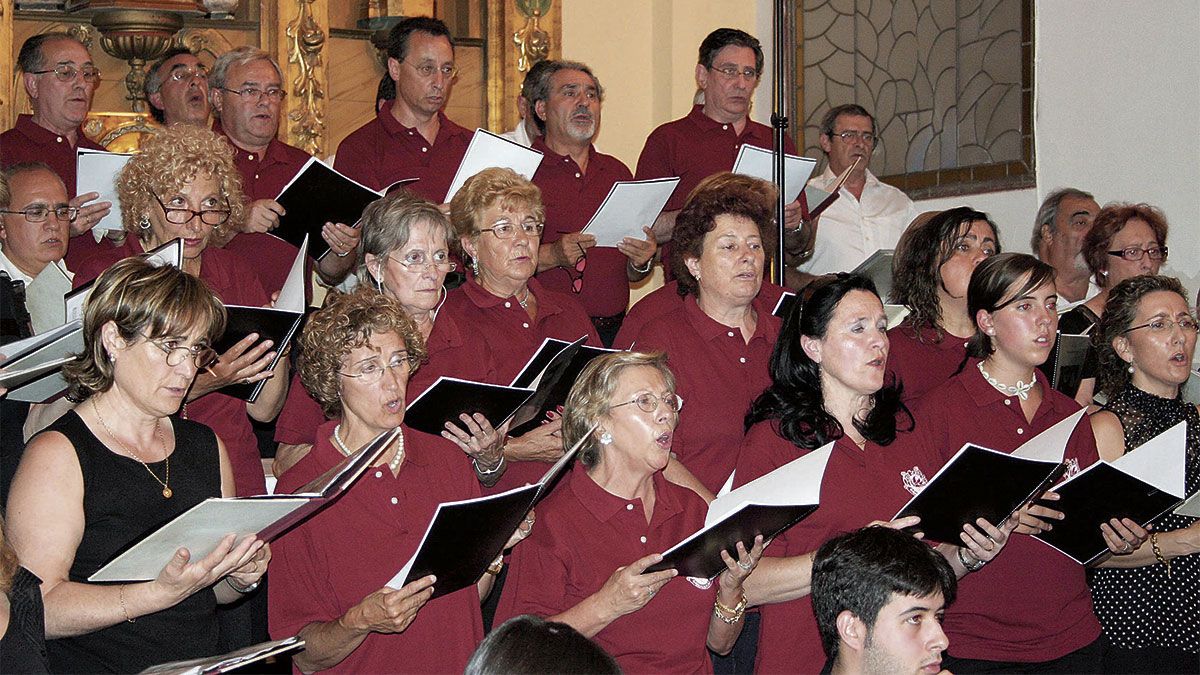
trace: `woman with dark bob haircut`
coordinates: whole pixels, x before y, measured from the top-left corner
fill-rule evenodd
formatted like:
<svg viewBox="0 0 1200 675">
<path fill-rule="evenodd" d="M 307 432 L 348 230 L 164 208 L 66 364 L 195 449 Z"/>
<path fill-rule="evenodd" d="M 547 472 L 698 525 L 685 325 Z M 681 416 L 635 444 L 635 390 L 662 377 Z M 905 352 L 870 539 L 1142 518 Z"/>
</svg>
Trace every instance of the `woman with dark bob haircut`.
<svg viewBox="0 0 1200 675">
<path fill-rule="evenodd" d="M 967 289 L 972 272 L 979 263 L 1001 251 L 998 228 L 986 214 L 964 206 L 920 216 L 903 233 L 896 248 L 891 300 L 908 308 L 909 314 L 903 323 L 889 331 L 891 350 L 887 369 L 903 387 L 903 400 L 912 403 L 957 372 L 966 358 L 966 342 L 975 332 L 974 323 L 967 311 Z"/>
<path fill-rule="evenodd" d="M 1099 381 L 1108 403 L 1091 417 L 1100 457 L 1111 462 L 1180 422 L 1187 422 L 1185 478 L 1186 495 L 1200 490 L 1200 417 L 1197 406 L 1180 398 L 1180 388 L 1188 379 L 1197 338 L 1197 322 L 1190 312 L 1184 288 L 1177 279 L 1163 276 L 1136 276 L 1113 286 L 1093 340 L 1100 364 Z M 1096 612 L 1110 646 L 1105 653 L 1105 672 L 1197 672 L 1200 667 L 1200 567 L 1200 519 L 1171 513 L 1157 519 L 1150 540 L 1119 560 L 1119 569 L 1092 569 L 1089 575 Z"/>
<path fill-rule="evenodd" d="M 927 395 L 916 405 L 914 439 L 940 453 L 946 462 L 967 442 L 1010 454 L 1028 440 L 1080 410 L 1078 403 L 1051 388 L 1036 371 L 1053 350 L 1058 319 L 1054 268 L 1028 254 L 1006 253 L 988 258 L 975 268 L 968 290 L 968 307 L 978 329 L 969 342 L 968 353 L 977 360 Z M 950 641 L 950 652 L 942 664 L 955 672 L 975 672 L 992 668 L 1002 672 L 1025 672 L 1037 668 L 1045 672 L 1098 672 L 1101 652 L 1100 629 L 1093 612 L 1084 567 L 1028 536 L 1049 528 L 1048 520 L 1062 519 L 1062 513 L 1043 506 L 1029 506 L 1019 512 L 1021 524 L 1002 555 L 962 580 L 958 602 L 946 611 L 945 629 Z M 1090 423 L 1085 418 L 1074 430 L 1063 454 L 1070 476 L 1098 460 Z M 1099 527 L 1108 546 L 1116 556 L 1127 556 L 1146 538 L 1146 532 L 1131 520 L 1113 520 Z"/>
<path fill-rule="evenodd" d="M 1168 223 L 1160 210 L 1147 204 L 1108 204 L 1100 210 L 1082 244 L 1082 254 L 1101 292 L 1061 316 L 1059 327 L 1063 334 L 1091 334 L 1104 313 L 1110 292 L 1120 282 L 1132 277 L 1157 274 L 1167 255 Z M 1060 380 L 1058 389 L 1085 406 L 1090 405 L 1095 391 L 1099 368 L 1094 348 L 1087 356 L 1079 375 Z"/>
<path fill-rule="evenodd" d="M 911 434 L 896 432 L 912 430 L 912 419 L 894 387 L 885 385 L 889 343 L 883 306 L 871 281 L 863 276 L 844 274 L 819 279 L 805 289 L 807 297 L 786 319 L 771 361 L 772 384 L 754 403 L 746 417 L 747 430 L 734 479 L 740 486 L 827 445 L 833 443 L 823 476 L 821 509 L 777 537 L 757 572 L 746 583 L 751 604 L 763 604 L 761 636 L 756 668 L 763 672 L 818 671 L 825 662 L 825 654 L 809 597 L 814 552 L 831 536 L 891 518 L 911 497 L 922 476 L 932 476 L 941 466 L 941 458 L 927 446 L 910 442 Z M 940 543 L 938 549 L 960 576 L 998 555 L 1015 523 L 998 529 L 980 518 L 977 523 L 964 525 L 960 543 Z M 919 527 L 919 519 L 912 517 L 885 523 L 892 528 Z"/>
<path fill-rule="evenodd" d="M 746 599 L 742 586 L 762 555 L 763 537 L 737 544 L 738 557 L 720 551 L 725 567 L 716 580 L 682 580 L 674 569 L 645 572 L 662 559 L 661 553 L 703 527 L 708 503 L 688 488 L 675 485 L 664 478 L 683 401 L 676 392 L 674 378 L 662 353 L 617 352 L 597 356 L 585 367 L 570 390 L 564 411 L 563 442 L 569 447 L 582 440 L 579 460 L 553 493 L 538 506 L 541 528 L 513 553 L 512 568 L 501 597 L 497 617 L 533 614 L 567 624 L 598 643 L 628 672 L 712 672 L 707 648 L 721 655 L 730 652 L 742 630 Z"/>
<path fill-rule="evenodd" d="M 276 565 L 268 590 L 271 633 L 278 638 L 300 635 L 307 645 L 292 661 L 303 673 L 327 669 L 352 673 L 461 671 L 483 636 L 480 602 L 489 592 L 497 569 L 484 574 L 477 584 L 431 600 L 435 578 L 429 575 L 396 589 L 386 586 L 399 567 L 414 554 L 439 503 L 478 497 L 481 486 L 467 467 L 469 458 L 447 439 L 402 427 L 402 432 L 361 480 L 330 506 L 278 539 Z M 426 354 L 421 331 L 396 300 L 365 286 L 349 294 L 335 294 L 308 320 L 301 339 L 300 373 L 303 384 L 331 419 L 317 429 L 317 440 L 310 452 L 280 477 L 278 491 L 293 492 L 323 474 L 377 436 L 404 424 L 408 380 Z M 509 547 L 525 536 L 533 525 L 530 516 L 509 541 Z"/>
<path fill-rule="evenodd" d="M 72 398 L 83 402 L 30 441 L 14 479 L 8 505 L 7 533 L 22 563 L 42 581 L 50 663 L 53 672 L 136 672 L 158 663 L 219 654 L 216 604 L 232 602 L 258 585 L 270 559 L 270 548 L 250 535 L 238 541 L 231 533 L 212 552 L 177 550 L 152 582 L 95 585 L 86 580 L 117 554 L 168 521 L 210 497 L 234 496 L 234 481 L 223 441 L 207 427 L 176 415 L 198 372 L 216 361 L 211 342 L 225 329 L 225 309 L 201 280 L 170 266 L 157 267 L 137 257 L 119 262 L 99 277 L 87 302 L 83 318 L 84 350 L 62 370 Z"/>
</svg>

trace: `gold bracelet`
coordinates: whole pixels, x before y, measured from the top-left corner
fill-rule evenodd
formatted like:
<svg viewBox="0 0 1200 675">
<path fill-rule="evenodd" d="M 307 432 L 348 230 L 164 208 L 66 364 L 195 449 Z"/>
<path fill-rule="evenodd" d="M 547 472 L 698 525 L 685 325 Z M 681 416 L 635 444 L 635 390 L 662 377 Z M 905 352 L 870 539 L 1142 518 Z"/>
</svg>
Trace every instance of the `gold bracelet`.
<svg viewBox="0 0 1200 675">
<path fill-rule="evenodd" d="M 721 603 L 719 596 L 714 600 L 713 614 L 720 620 L 725 623 L 731 625 L 739 622 L 742 618 L 748 605 L 748 600 L 743 590 L 739 603 L 733 608 L 729 608 Z"/>
<path fill-rule="evenodd" d="M 494 576 L 498 576 L 502 570 L 504 565 L 504 557 L 502 552 L 501 554 L 497 556 L 487 568 L 486 573 Z"/>
<path fill-rule="evenodd" d="M 131 623 L 136 621 L 132 618 L 131 618 L 127 609 L 124 597 L 124 593 L 127 586 L 123 584 L 119 588 L 119 603 L 123 613 L 126 622 Z"/>
<path fill-rule="evenodd" d="M 1162 553 L 1157 540 L 1157 532 L 1151 534 L 1150 539 L 1154 555 L 1157 561 L 1166 568 L 1168 579 L 1171 579 L 1171 568 L 1170 561 Z"/>
</svg>

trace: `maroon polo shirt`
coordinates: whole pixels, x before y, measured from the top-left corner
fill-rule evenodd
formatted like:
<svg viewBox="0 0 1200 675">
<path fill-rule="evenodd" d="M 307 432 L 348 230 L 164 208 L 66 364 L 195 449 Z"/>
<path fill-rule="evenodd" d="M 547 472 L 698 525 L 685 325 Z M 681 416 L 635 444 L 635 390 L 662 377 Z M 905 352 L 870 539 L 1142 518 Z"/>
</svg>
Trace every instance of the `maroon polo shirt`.
<svg viewBox="0 0 1200 675">
<path fill-rule="evenodd" d="M 815 552 L 824 542 L 836 535 L 862 527 L 875 520 L 890 520 L 914 494 L 907 485 L 916 491 L 941 468 L 942 460 L 937 453 L 912 439 L 910 434 L 901 433 L 893 443 L 885 447 L 868 442 L 863 450 L 845 436 L 835 443 L 822 479 L 819 508 L 800 523 L 776 537 L 766 552 L 767 556 L 790 557 Z M 809 595 L 791 601 L 764 605 L 755 670 L 762 673 L 799 672 L 819 672 L 826 660 Z M 759 422 L 748 431 L 742 444 L 734 483 L 739 487 L 808 453 L 779 435 L 774 422 Z"/>
<path fill-rule="evenodd" d="M 538 522 L 529 538 L 513 549 L 509 571 L 497 612 L 496 623 L 525 613 L 548 617 L 564 612 L 599 591 L 615 570 L 650 554 L 665 551 L 702 527 L 707 508 L 705 501 L 689 490 L 669 483 L 657 472 L 653 477 L 655 501 L 651 522 L 647 523 L 641 499 L 623 499 L 604 490 L 589 477 L 582 463 L 577 463 L 559 487 L 537 507 Z M 615 620 L 591 638 L 616 659 L 621 668 L 628 673 L 712 673 L 712 666 L 706 650 L 707 633 L 717 589 L 716 583 L 703 590 L 681 576 L 667 582 L 644 607 Z"/>
<path fill-rule="evenodd" d="M 265 479 L 257 442 L 247 413 L 245 401 L 216 391 L 184 405 L 184 417 L 209 426 L 224 442 L 233 471 L 237 496 L 261 495 L 266 492 Z M 201 277 L 223 303 L 247 306 L 266 306 L 270 299 L 248 264 L 242 258 L 222 249 L 210 246 L 202 252 Z M 77 288 L 96 278 L 113 264 L 127 257 L 141 255 L 144 251 L 137 237 L 130 235 L 121 247 L 99 248 L 76 269 L 73 284 Z"/>
<path fill-rule="evenodd" d="M 1094 613 L 1084 567 L 1043 543 L 1025 535 L 1014 535 L 998 558 L 960 581 L 958 599 L 946 612 L 944 627 L 950 642 L 949 652 L 959 658 L 999 661 L 1040 662 L 1056 659 L 1095 641 L 1101 630 Z M 1001 393 L 988 383 L 973 365 L 924 396 L 916 407 L 914 436 L 948 460 L 968 441 L 1010 453 L 1023 443 L 1080 409 L 1077 402 L 1043 384 L 1043 400 L 1030 423 L 1022 414 L 1018 398 Z M 1065 453 L 1071 476 L 1099 459 L 1090 423 L 1085 417 L 1072 436 Z"/>
<path fill-rule="evenodd" d="M 546 215 L 545 229 L 542 239 L 543 244 L 556 242 L 565 234 L 581 232 L 616 182 L 631 180 L 632 174 L 622 162 L 614 157 L 597 152 L 594 146 L 590 147 L 586 174 L 570 156 L 554 153 L 539 136 L 533 143 L 533 149 L 543 152 L 545 156 L 532 180 L 540 188 Z M 587 251 L 587 263 L 582 275 L 583 285 L 578 297 L 588 315 L 594 317 L 612 317 L 625 311 L 629 301 L 629 284 L 626 270 L 628 259 L 616 247 L 593 247 Z M 556 267 L 540 273 L 537 278 L 549 289 L 572 294 L 572 276 L 580 274 L 573 268 Z"/>
<path fill-rule="evenodd" d="M 92 142 L 84 133 L 81 126 L 77 131 L 77 146 L 72 146 L 68 138 L 40 126 L 33 121 L 32 115 L 20 114 L 13 128 L 0 134 L 0 168 L 6 168 L 12 165 L 25 162 L 41 162 L 46 164 L 63 180 L 69 199 L 77 196 L 76 189 L 77 165 L 76 148 L 104 151 L 104 147 Z M 65 260 L 68 269 L 72 270 L 95 250 L 101 247 L 90 232 L 71 238 Z"/>
<path fill-rule="evenodd" d="M 490 347 L 486 344 L 469 344 L 462 328 L 452 316 L 439 313 L 427 342 L 428 359 L 411 376 L 407 384 L 405 398 L 411 402 L 442 376 L 492 383 L 497 382 L 495 362 Z M 316 430 L 326 419 L 322 409 L 302 384 L 298 372 L 293 378 L 286 402 L 276 422 L 275 442 L 292 444 L 313 444 Z"/>
<path fill-rule="evenodd" d="M 939 337 L 936 330 L 927 328 L 917 331 L 913 328 L 911 320 L 907 319 L 887 332 L 890 344 L 887 365 L 887 373 L 895 378 L 895 382 L 903 385 L 902 401 L 911 407 L 926 393 L 949 380 L 959 369 L 967 355 L 966 338 L 958 338 L 945 332 Z M 976 360 L 972 359 L 966 367 L 974 367 Z"/>
<path fill-rule="evenodd" d="M 684 398 L 672 452 L 712 493 L 720 490 L 737 464 L 737 449 L 742 443 L 742 420 L 751 404 L 771 383 L 771 375 L 768 369 L 781 322 L 757 299 L 753 306 L 758 312 L 758 323 L 748 345 L 738 329 L 718 323 L 701 310 L 694 295 L 689 295 L 673 310 L 645 324 L 634 338 L 634 345 L 638 352 L 664 351 L 675 378 L 675 391 Z M 617 346 L 624 348 L 629 345 L 618 342 Z"/>
<path fill-rule="evenodd" d="M 251 153 L 237 146 L 225 133 L 218 119 L 213 125 L 213 131 L 226 138 L 233 149 L 234 162 L 242 180 L 242 188 L 247 204 L 262 199 L 275 200 L 284 187 L 301 169 L 311 156 L 307 152 L 273 138 L 264 153 Z M 237 233 L 224 247 L 251 262 L 264 288 L 273 293 L 282 289 L 298 251 L 297 247 L 269 233 Z M 312 300 L 311 281 L 312 261 L 310 257 L 305 282 L 306 299 Z"/>
<path fill-rule="evenodd" d="M 625 348 L 632 344 L 644 325 L 654 319 L 675 310 L 682 305 L 683 299 L 678 293 L 678 282 L 672 280 L 641 298 L 630 308 L 623 321 L 614 343 Z M 764 280 L 756 303 L 771 312 L 784 293 L 792 292 L 788 289 Z"/>
<path fill-rule="evenodd" d="M 376 190 L 381 190 L 401 179 L 418 178 L 418 181 L 406 187 L 416 194 L 436 204 L 442 203 L 474 133 L 451 121 L 443 112 L 439 112 L 440 128 L 432 145 L 414 128 L 403 127 L 392 114 L 390 106 L 386 106 L 377 113 L 377 118 L 354 131 L 342 141 L 337 150 L 334 168 L 349 177 Z"/>
<path fill-rule="evenodd" d="M 269 595 L 269 630 L 276 639 L 292 636 L 311 623 L 336 620 L 370 594 L 384 587 L 416 550 L 439 503 L 479 497 L 479 485 L 467 468 L 464 454 L 445 440 L 404 428 L 405 458 L 396 476 L 385 466 L 371 468 L 333 503 L 273 543 Z M 410 672 L 415 673 L 460 673 L 483 636 L 479 594 L 473 585 L 424 604 L 406 630 L 397 634 L 370 633 L 352 653 L 327 672 L 360 673 Z M 331 443 L 334 420 L 318 429 L 318 441 L 311 452 L 279 478 L 277 492 L 292 492 L 345 458 Z"/>
<path fill-rule="evenodd" d="M 515 297 L 501 298 L 493 295 L 472 279 L 450 292 L 439 314 L 438 322 L 447 316 L 453 316 L 459 326 L 470 326 L 462 334 L 465 347 L 470 351 L 484 354 L 489 347 L 495 362 L 495 383 L 509 385 L 547 337 L 572 342 L 584 335 L 588 336 L 587 345 L 598 347 L 602 346 L 595 329 L 582 307 L 574 297 L 547 289 L 535 277 L 528 281 L 528 287 L 539 303 L 537 319 L 530 319 Z M 508 469 L 492 491 L 501 491 L 537 481 L 550 466 L 540 462 L 516 462 L 508 464 Z"/>
</svg>

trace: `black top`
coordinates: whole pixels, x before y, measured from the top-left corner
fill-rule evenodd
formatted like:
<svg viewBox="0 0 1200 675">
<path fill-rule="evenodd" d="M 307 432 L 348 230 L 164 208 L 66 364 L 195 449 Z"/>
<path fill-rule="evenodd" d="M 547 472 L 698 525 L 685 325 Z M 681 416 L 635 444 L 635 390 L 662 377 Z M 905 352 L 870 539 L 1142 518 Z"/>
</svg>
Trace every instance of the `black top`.
<svg viewBox="0 0 1200 675">
<path fill-rule="evenodd" d="M 1119 648 L 1167 647 L 1200 654 L 1200 554 L 1191 554 L 1170 560 L 1170 577 L 1162 564 L 1126 569 L 1091 569 L 1089 573 L 1095 611 L 1109 640 Z M 1127 453 L 1181 421 L 1187 421 L 1185 484 L 1188 496 L 1200 488 L 1200 418 L 1196 406 L 1181 399 L 1164 399 L 1128 385 L 1103 408 L 1117 415 L 1122 423 Z M 1154 522 L 1154 531 L 1163 533 L 1187 527 L 1195 522 L 1195 518 L 1168 513 Z"/>
<path fill-rule="evenodd" d="M 1060 382 L 1056 389 L 1070 397 L 1074 398 L 1083 379 L 1096 378 L 1098 371 L 1098 357 L 1094 348 L 1089 347 L 1081 368 L 1064 368 L 1060 376 Z M 1082 304 L 1059 316 L 1058 332 L 1062 334 L 1090 334 L 1096 330 L 1100 319 L 1091 309 Z M 1041 368 L 1048 378 L 1053 375 L 1045 369 L 1054 365 L 1048 360 Z"/>
<path fill-rule="evenodd" d="M 215 434 L 203 424 L 172 417 L 176 448 L 169 457 L 171 498 L 164 498 L 162 485 L 149 475 L 147 467 L 160 479 L 166 476 L 166 461 L 144 464 L 109 450 L 74 412 L 70 411 L 46 430 L 62 433 L 74 446 L 83 477 L 85 526 L 69 575 L 70 581 L 83 583 L 108 561 L 173 518 L 207 498 L 221 496 L 219 456 Z M 215 595 L 211 588 L 196 593 L 171 608 L 81 636 L 50 640 L 47 644 L 53 672 L 136 672 L 160 663 L 211 656 L 219 653 Z"/>
<path fill-rule="evenodd" d="M 47 673 L 48 668 L 45 639 L 44 611 L 40 588 L 41 580 L 21 566 L 14 575 L 8 597 L 10 605 L 8 628 L 0 640 L 0 673 Z"/>
</svg>

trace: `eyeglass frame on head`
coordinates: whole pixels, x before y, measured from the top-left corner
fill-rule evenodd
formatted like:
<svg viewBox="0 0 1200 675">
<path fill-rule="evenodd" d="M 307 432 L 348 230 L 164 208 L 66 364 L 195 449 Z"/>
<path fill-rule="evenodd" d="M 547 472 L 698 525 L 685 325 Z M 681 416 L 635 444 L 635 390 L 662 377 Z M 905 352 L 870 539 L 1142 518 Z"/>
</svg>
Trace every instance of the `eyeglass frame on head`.
<svg viewBox="0 0 1200 675">
<path fill-rule="evenodd" d="M 660 404 L 666 405 L 668 411 L 673 413 L 678 414 L 682 408 L 683 404 L 683 398 L 676 393 L 673 395 L 676 405 L 673 410 L 668 403 L 669 399 L 662 397 L 650 392 L 645 392 L 638 395 L 632 400 L 616 404 L 609 406 L 609 410 L 632 404 L 636 405 L 642 411 L 648 413 L 653 413 L 657 411 Z M 648 409 L 643 404 L 643 402 L 648 402 L 651 398 L 654 406 Z"/>
<path fill-rule="evenodd" d="M 1149 256 L 1151 260 L 1159 261 L 1166 260 L 1168 255 L 1168 246 L 1157 246 L 1147 249 L 1143 249 L 1137 246 L 1130 246 L 1123 249 L 1106 251 L 1107 254 L 1114 257 L 1118 257 L 1130 262 L 1140 262 L 1144 257 Z M 1136 257 L 1130 257 L 1134 252 L 1138 253 Z M 1154 252 L 1158 252 L 1159 257 L 1155 257 Z"/>
<path fill-rule="evenodd" d="M 403 365 L 407 365 L 407 372 L 412 373 L 420 363 L 420 359 L 405 350 L 396 354 L 403 354 L 399 362 L 393 363 L 381 364 L 377 374 L 363 372 L 351 373 L 338 370 L 338 374 L 343 376 L 357 379 L 363 383 L 368 385 L 376 383 L 382 380 L 384 373 L 390 371 Z M 373 358 L 365 362 L 365 366 L 369 366 L 375 364 L 375 359 Z"/>
<path fill-rule="evenodd" d="M 193 210 L 189 208 L 175 207 L 167 207 L 155 192 L 150 191 L 151 194 L 163 210 L 165 219 L 170 223 L 176 225 L 184 225 L 192 221 L 194 218 L 199 217 L 202 223 L 214 227 L 219 226 L 227 222 L 231 214 L 231 209 L 211 209 L 200 211 Z M 204 216 L 210 213 L 215 213 L 224 214 L 224 217 L 219 221 L 215 223 L 207 221 Z M 172 220 L 171 212 L 185 212 L 190 215 L 184 220 L 180 221 Z"/>
<path fill-rule="evenodd" d="M 94 83 L 100 80 L 101 70 L 94 66 L 87 66 L 79 67 L 72 64 L 59 64 L 53 68 L 36 71 L 31 71 L 27 74 L 39 75 L 43 74 L 54 73 L 58 81 L 63 82 L 69 82 L 74 81 L 76 75 L 82 75 L 85 82 Z"/>
<path fill-rule="evenodd" d="M 1152 333 L 1163 333 L 1170 332 L 1177 324 L 1186 335 L 1189 331 L 1193 334 L 1200 333 L 1200 324 L 1193 317 L 1186 317 L 1180 320 L 1175 320 L 1164 318 L 1156 318 L 1146 323 L 1123 330 L 1121 333 L 1123 335 L 1133 331 L 1145 328 L 1150 328 Z M 1161 328 L 1155 328 L 1153 324 L 1160 322 L 1163 324 Z M 1185 320 L 1191 327 L 1183 325 Z"/>
<path fill-rule="evenodd" d="M 139 333 L 147 342 L 155 346 L 165 354 L 165 360 L 168 366 L 175 367 L 183 364 L 183 357 L 177 358 L 173 364 L 172 359 L 177 352 L 182 351 L 190 355 L 198 371 L 202 371 L 216 363 L 219 359 L 219 354 L 211 346 L 203 344 L 188 346 L 180 346 L 168 347 L 166 343 L 175 341 L 165 338 L 152 338 L 143 333 Z"/>
<path fill-rule="evenodd" d="M 41 223 L 46 221 L 49 217 L 50 213 L 54 213 L 55 217 L 60 221 L 64 220 L 61 214 L 65 211 L 70 216 L 65 220 L 68 222 L 74 222 L 78 216 L 80 208 L 65 205 L 50 207 L 46 205 L 34 204 L 19 210 L 0 209 L 0 213 L 15 214 L 23 215 L 27 222 L 32 223 Z M 29 212 L 42 210 L 45 212 L 39 217 L 35 217 Z"/>
<path fill-rule="evenodd" d="M 263 89 L 256 87 L 244 87 L 241 89 L 232 89 L 224 87 L 219 87 L 220 90 L 236 95 L 244 101 L 258 103 L 264 96 L 274 102 L 281 102 L 286 98 L 287 94 L 286 90 L 281 87 L 274 87 L 267 89 Z"/>
<path fill-rule="evenodd" d="M 520 225 L 514 224 L 507 220 L 500 220 L 495 222 L 491 228 L 480 228 L 479 233 L 490 232 L 498 239 L 504 240 L 511 239 L 516 233 L 518 226 L 525 235 L 540 237 L 544 230 L 545 224 L 531 219 L 522 221 Z M 510 226 L 513 230 L 508 234 L 501 234 L 497 232 L 497 227 Z M 532 227 L 534 231 L 529 230 Z"/>
</svg>

